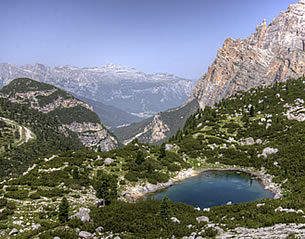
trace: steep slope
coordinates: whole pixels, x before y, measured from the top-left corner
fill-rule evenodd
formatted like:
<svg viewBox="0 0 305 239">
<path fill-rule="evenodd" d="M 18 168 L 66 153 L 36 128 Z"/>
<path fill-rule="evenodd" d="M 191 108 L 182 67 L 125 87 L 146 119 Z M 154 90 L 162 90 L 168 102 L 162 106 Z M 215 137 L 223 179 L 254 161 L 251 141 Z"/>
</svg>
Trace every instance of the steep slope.
<svg viewBox="0 0 305 239">
<path fill-rule="evenodd" d="M 98 117 L 88 105 L 69 94 L 51 85 L 24 78 L 14 80 L 8 85 L 4 87 L 0 90 L 0 97 L 9 100 L 10 102 L 28 106 L 30 108 L 43 113 L 50 117 L 55 118 L 61 123 L 61 129 L 63 133 L 67 134 L 67 129 L 77 134 L 80 140 L 85 146 L 94 148 L 101 147 L 102 150 L 110 150 L 118 146 L 118 143 L 114 136 L 110 135 L 108 131 L 102 126 Z"/>
<path fill-rule="evenodd" d="M 30 109 L 27 105 L 10 102 L 7 98 L 0 98 L 0 178 L 11 175 L 20 175 L 36 160 L 41 156 L 48 154 L 64 152 L 69 149 L 74 150 L 82 149 L 84 147 L 81 143 L 76 133 L 73 132 L 67 129 L 63 132 L 61 123 L 58 119 L 45 114 L 36 110 Z"/>
<path fill-rule="evenodd" d="M 197 99 L 201 108 L 215 103 L 239 90 L 245 90 L 262 85 L 268 85 L 284 81 L 288 79 L 301 77 L 305 72 L 305 1 L 302 0 L 297 3 L 289 6 L 286 12 L 282 12 L 267 26 L 265 19 L 256 29 L 256 32 L 248 38 L 235 40 L 230 38 L 225 41 L 222 49 L 219 49 L 215 60 L 207 72 L 197 83 L 196 87 L 189 100 Z"/>
<path fill-rule="evenodd" d="M 75 97 L 83 101 L 88 104 L 88 105 L 93 107 L 93 109 L 99 117 L 104 125 L 112 131 L 113 130 L 118 127 L 125 125 L 125 126 L 130 124 L 134 122 L 138 122 L 142 120 L 142 118 L 140 118 L 120 109 L 113 106 L 103 104 L 103 103 L 89 99 L 84 97 L 78 96 L 75 95 Z"/>
<path fill-rule="evenodd" d="M 150 116 L 158 112 L 182 105 L 188 98 L 194 87 L 194 81 L 183 79 L 173 75 L 161 73 L 153 74 L 147 74 L 139 71 L 133 68 L 113 65 L 106 65 L 101 67 L 83 68 L 68 66 L 59 66 L 52 69 L 41 64 L 31 65 L 17 66 L 5 63 L 0 64 L 0 86 L 8 84 L 11 80 L 21 77 L 27 77 L 39 81 L 52 84 L 64 90 L 80 96 L 101 102 L 107 105 L 111 105 L 133 114 L 140 116 Z"/>
<path fill-rule="evenodd" d="M 302 77 L 305 73 L 305 1 L 302 0 L 297 3 L 289 6 L 286 12 L 281 12 L 267 27 L 266 20 L 256 28 L 256 32 L 248 38 L 235 40 L 228 38 L 224 43 L 223 48 L 219 49 L 215 60 L 209 68 L 208 72 L 199 80 L 186 105 L 196 100 L 202 109 L 206 106 L 211 106 L 225 98 L 240 90 L 245 90 L 263 85 L 271 85 L 277 82 L 281 82 L 291 78 L 295 78 Z M 158 130 L 152 130 L 160 125 L 164 125 L 163 119 L 159 117 L 155 122 L 150 121 L 139 130 L 133 130 L 138 133 L 130 135 L 130 138 L 146 133 L 142 130 L 149 126 L 151 133 L 150 138 L 158 138 Z M 176 133 L 170 126 L 167 131 L 172 131 L 172 135 Z M 142 142 L 152 143 L 151 141 L 140 138 Z M 167 140 L 167 134 L 159 139 L 163 140 Z M 191 115 L 190 111 L 186 116 Z M 174 114 L 174 109 L 171 114 Z"/>
</svg>

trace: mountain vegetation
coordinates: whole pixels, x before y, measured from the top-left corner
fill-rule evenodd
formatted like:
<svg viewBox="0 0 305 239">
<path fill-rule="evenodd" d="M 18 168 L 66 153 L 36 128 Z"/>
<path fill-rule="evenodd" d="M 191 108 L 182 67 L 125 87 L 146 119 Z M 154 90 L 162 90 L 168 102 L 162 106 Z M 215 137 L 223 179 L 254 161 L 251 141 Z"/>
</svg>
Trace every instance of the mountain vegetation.
<svg viewBox="0 0 305 239">
<path fill-rule="evenodd" d="M 199 110 L 190 117 L 183 128 L 165 144 L 157 146 L 143 144 L 134 139 L 129 145 L 107 152 L 96 152 L 89 150 L 71 150 L 58 154 L 50 154 L 35 161 L 35 165 L 23 175 L 2 183 L 1 190 L 2 198 L 0 202 L 2 208 L 0 225 L 4 238 L 14 228 L 18 228 L 19 232 L 15 238 L 52 238 L 56 236 L 63 238 L 75 238 L 82 232 L 105 237 L 111 235 L 123 238 L 163 238 L 175 236 L 177 238 L 194 235 L 206 238 L 227 233 L 236 234 L 241 227 L 254 229 L 286 224 L 286 228 L 295 223 L 305 224 L 304 216 L 305 206 L 303 187 L 305 174 L 304 170 L 302 145 L 304 136 L 305 110 L 305 78 L 275 84 L 273 87 L 260 87 L 244 92 L 239 92 L 214 106 Z M 146 200 L 132 203 L 132 190 L 141 186 L 160 185 L 177 175 L 180 171 L 191 167 L 195 169 L 214 168 L 234 168 L 238 170 L 248 170 L 264 175 L 269 175 L 273 183 L 280 185 L 282 191 L 280 199 L 265 199 L 255 202 L 221 206 L 199 211 L 188 205 L 168 201 L 165 197 L 164 201 Z M 59 222 L 58 209 L 63 202 L 62 198 L 66 198 L 69 205 L 68 222 Z M 76 214 L 82 211 L 85 206 L 89 210 L 90 221 L 82 221 Z M 19 224 L 14 220 L 21 217 Z M 24 228 L 29 223 L 30 227 Z"/>
<path fill-rule="evenodd" d="M 51 85 L 26 78 L 20 78 L 12 81 L 0 90 L 0 98 L 5 99 L 12 103 L 23 105 L 30 109 L 35 110 L 44 114 L 51 118 L 55 118 L 61 124 L 59 125 L 61 132 L 67 135 L 66 130 L 71 131 L 77 134 L 78 137 L 82 144 L 87 147 L 96 148 L 100 147 L 104 150 L 109 150 L 118 147 L 118 142 L 114 136 L 102 125 L 98 116 L 89 105 L 77 99 L 70 94 Z"/>
</svg>

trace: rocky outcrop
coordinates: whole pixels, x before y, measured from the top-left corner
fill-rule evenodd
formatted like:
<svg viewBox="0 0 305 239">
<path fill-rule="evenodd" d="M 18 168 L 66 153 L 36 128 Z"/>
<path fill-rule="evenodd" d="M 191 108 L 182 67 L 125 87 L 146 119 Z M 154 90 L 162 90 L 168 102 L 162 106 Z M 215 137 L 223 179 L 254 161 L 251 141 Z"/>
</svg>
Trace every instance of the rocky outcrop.
<svg viewBox="0 0 305 239">
<path fill-rule="evenodd" d="M 80 123 L 74 122 L 70 124 L 64 124 L 63 127 L 77 133 L 79 137 L 81 142 L 87 147 L 98 147 L 100 146 L 103 151 L 108 151 L 110 150 L 118 147 L 118 143 L 115 137 L 110 134 L 109 133 L 101 124 L 97 123 L 86 122 Z"/>
<path fill-rule="evenodd" d="M 152 144 L 160 141 L 166 138 L 167 137 L 166 133 L 170 131 L 170 129 L 167 124 L 163 121 L 161 119 L 160 114 L 158 114 L 154 116 L 152 121 L 147 125 L 144 127 L 143 131 L 136 135 L 132 138 L 125 141 L 122 143 L 126 144 L 130 143 L 133 139 L 137 138 L 143 135 L 143 136 L 148 135 L 149 140 L 150 141 L 146 142 Z"/>
<path fill-rule="evenodd" d="M 53 101 L 45 105 L 40 105 L 39 100 L 42 97 L 46 97 L 50 96 L 58 90 L 55 88 L 51 90 L 39 91 L 30 91 L 22 93 L 17 93 L 11 96 L 6 94 L 0 93 L 0 98 L 5 98 L 9 99 L 12 103 L 25 104 L 29 104 L 30 102 L 30 108 L 37 110 L 44 113 L 48 113 L 55 110 L 59 108 L 72 108 L 78 106 L 80 106 L 92 111 L 94 109 L 87 104 L 73 97 L 68 95 L 68 98 L 64 98 L 60 96 L 59 96 Z"/>
<path fill-rule="evenodd" d="M 304 228 L 305 224 L 297 224 L 293 223 L 291 224 L 277 224 L 273 226 L 269 227 L 259 228 L 256 229 L 246 228 L 239 227 L 226 232 L 224 232 L 217 236 L 216 238 L 222 239 L 229 238 L 245 238 L 266 239 L 288 238 L 292 235 L 296 238 L 304 238 L 305 236 L 305 230 Z"/>
<path fill-rule="evenodd" d="M 196 87 L 189 100 L 197 99 L 202 109 L 207 105 L 211 105 L 241 90 L 247 90 L 251 88 L 283 81 L 288 79 L 301 77 L 305 72 L 305 2 L 302 0 L 297 3 L 289 6 L 286 12 L 281 12 L 268 26 L 265 20 L 256 28 L 256 32 L 246 39 L 236 39 L 228 38 L 224 43 L 223 48 L 219 49 L 215 60 L 201 79 L 197 82 Z"/>
<path fill-rule="evenodd" d="M 79 212 L 73 215 L 71 218 L 76 218 L 82 221 L 83 222 L 88 222 L 90 221 L 90 217 L 89 212 L 90 214 L 90 209 L 86 208 L 79 208 Z"/>
</svg>

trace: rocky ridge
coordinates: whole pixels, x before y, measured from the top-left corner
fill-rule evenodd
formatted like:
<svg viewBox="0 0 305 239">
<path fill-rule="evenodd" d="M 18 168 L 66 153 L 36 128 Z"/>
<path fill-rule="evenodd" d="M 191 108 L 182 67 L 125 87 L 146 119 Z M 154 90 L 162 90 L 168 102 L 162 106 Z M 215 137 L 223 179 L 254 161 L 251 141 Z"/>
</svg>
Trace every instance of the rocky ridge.
<svg viewBox="0 0 305 239">
<path fill-rule="evenodd" d="M 276 82 L 281 82 L 291 78 L 297 78 L 302 76 L 305 72 L 305 1 L 302 0 L 297 3 L 289 6 L 287 10 L 281 12 L 268 26 L 265 20 L 256 28 L 256 32 L 246 39 L 236 39 L 228 38 L 224 43 L 223 48 L 218 50 L 216 58 L 208 70 L 197 83 L 195 88 L 189 100 L 196 99 L 199 103 L 201 108 L 212 105 L 240 90 L 245 90 L 264 85 L 270 85 Z"/>
</svg>

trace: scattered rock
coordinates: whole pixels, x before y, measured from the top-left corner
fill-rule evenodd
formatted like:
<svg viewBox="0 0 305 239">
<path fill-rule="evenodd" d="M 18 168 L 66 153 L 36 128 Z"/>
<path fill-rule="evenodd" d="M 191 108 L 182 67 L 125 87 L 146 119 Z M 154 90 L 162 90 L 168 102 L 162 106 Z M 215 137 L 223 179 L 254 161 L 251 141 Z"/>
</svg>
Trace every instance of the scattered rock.
<svg viewBox="0 0 305 239">
<path fill-rule="evenodd" d="M 254 145 L 255 143 L 254 139 L 251 137 L 247 137 L 249 138 L 242 139 L 240 140 L 240 144 L 243 145 Z"/>
<path fill-rule="evenodd" d="M 180 224 L 180 220 L 179 220 L 175 217 L 171 217 L 171 220 L 172 222 Z"/>
<path fill-rule="evenodd" d="M 104 229 L 102 226 L 98 226 L 100 227 L 96 228 L 96 232 L 101 233 L 105 230 Z"/>
<path fill-rule="evenodd" d="M 41 224 L 36 224 L 32 225 L 33 229 L 36 230 L 41 227 Z"/>
<path fill-rule="evenodd" d="M 88 222 L 90 221 L 90 217 L 89 212 L 90 214 L 90 209 L 86 208 L 79 208 L 79 212 L 75 214 L 72 216 L 71 217 L 71 218 L 75 218 L 79 219 L 83 222 Z"/>
<path fill-rule="evenodd" d="M 93 235 L 90 233 L 86 231 L 83 231 L 79 232 L 79 238 L 82 239 L 93 239 Z"/>
<path fill-rule="evenodd" d="M 171 144 L 166 144 L 165 146 L 165 150 L 168 151 L 172 150 L 174 146 Z"/>
<path fill-rule="evenodd" d="M 14 228 L 10 231 L 9 235 L 11 235 L 9 236 L 14 235 L 18 234 L 18 230 L 15 228 Z"/>
<path fill-rule="evenodd" d="M 264 156 L 262 157 L 267 158 L 268 155 L 276 154 L 278 151 L 278 150 L 279 149 L 275 148 L 268 147 L 264 149 L 261 155 L 260 153 L 258 156 L 259 157 Z"/>
<path fill-rule="evenodd" d="M 104 163 L 109 165 L 110 164 L 114 162 L 114 160 L 110 158 L 106 158 L 104 161 Z"/>
<path fill-rule="evenodd" d="M 205 222 L 209 222 L 209 218 L 205 216 L 199 216 L 201 217 L 197 217 L 196 219 L 198 223 Z"/>
</svg>

